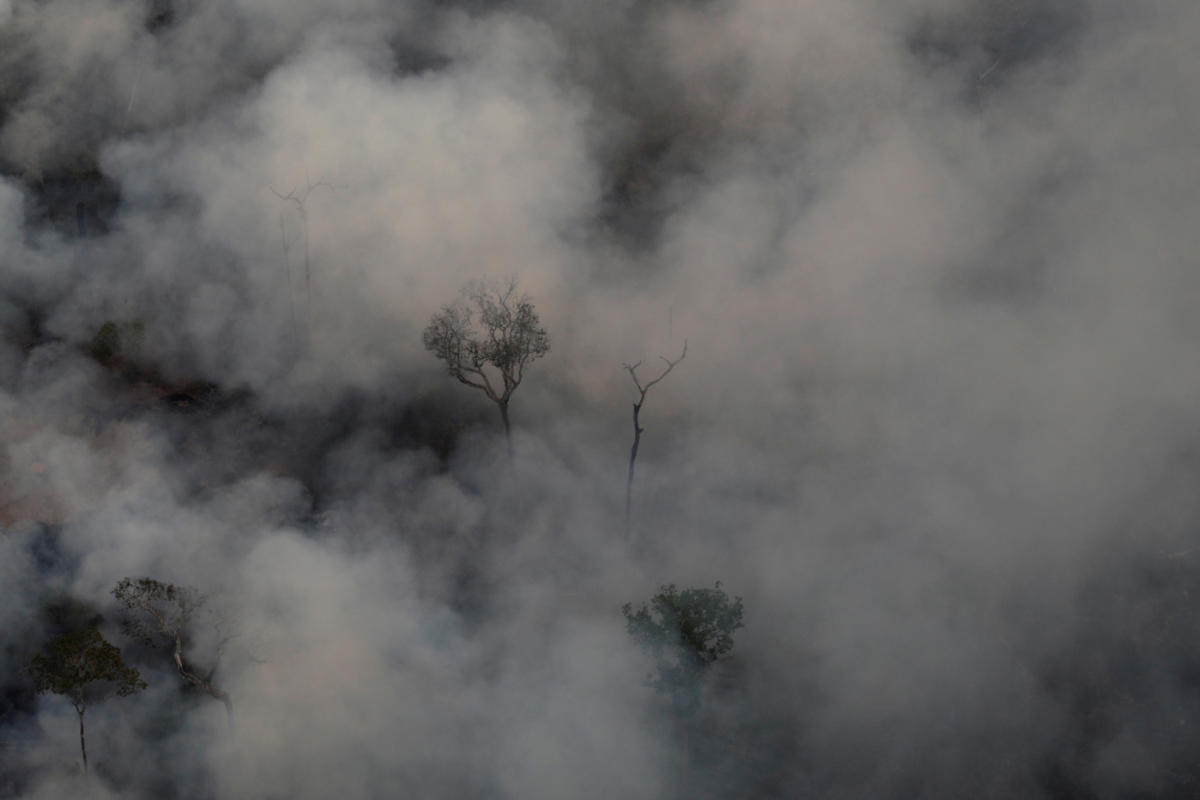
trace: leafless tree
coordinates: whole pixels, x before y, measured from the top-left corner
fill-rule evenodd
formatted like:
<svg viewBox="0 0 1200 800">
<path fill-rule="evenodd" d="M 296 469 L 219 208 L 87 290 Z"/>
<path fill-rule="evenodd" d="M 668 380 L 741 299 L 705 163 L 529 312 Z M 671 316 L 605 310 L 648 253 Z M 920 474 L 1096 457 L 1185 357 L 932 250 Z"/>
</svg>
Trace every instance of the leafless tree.
<svg viewBox="0 0 1200 800">
<path fill-rule="evenodd" d="M 302 239 L 306 297 L 306 312 L 308 339 L 312 337 L 312 279 L 307 202 L 311 193 L 320 188 L 334 189 L 333 185 L 324 181 L 313 183 L 307 180 L 303 189 L 293 189 L 284 195 L 270 186 L 270 191 L 278 198 L 295 206 L 300 225 L 298 236 Z M 289 290 L 289 304 L 291 304 L 291 285 L 290 246 L 294 239 L 289 241 L 284 227 L 284 214 L 280 214 L 280 225 L 285 263 L 287 269 Z"/>
<path fill-rule="evenodd" d="M 508 407 L 512 395 L 523 379 L 526 366 L 549 351 L 549 338 L 528 296 L 517 293 L 517 282 L 514 277 L 501 281 L 478 281 L 467 285 L 458 300 L 435 314 L 423 335 L 424 347 L 446 364 L 449 374 L 465 385 L 481 390 L 497 405 L 502 417 L 510 459 L 512 455 L 511 431 Z"/>
<path fill-rule="evenodd" d="M 639 400 L 633 404 L 633 418 L 634 438 L 630 454 L 625 501 L 625 525 L 627 542 L 632 542 L 631 513 L 632 488 L 635 474 L 635 464 L 640 444 L 641 436 L 645 429 L 640 426 L 639 415 L 649 390 L 669 374 L 672 369 L 686 357 L 687 345 L 686 339 L 681 354 L 673 361 L 661 356 L 659 357 L 667 366 L 656 378 L 643 385 L 635 372 L 642 365 L 641 361 L 631 365 L 627 363 L 623 365 L 630 375 L 639 394 Z"/>
<path fill-rule="evenodd" d="M 176 670 L 184 681 L 221 702 L 224 706 L 231 727 L 233 723 L 233 706 L 229 694 L 216 686 L 213 681 L 226 645 L 231 637 L 222 631 L 221 620 L 206 608 L 207 598 L 192 587 L 175 585 L 148 578 L 133 579 L 126 577 L 117 584 L 112 593 L 128 613 L 123 623 L 124 632 L 151 645 L 164 641 L 172 647 L 172 659 Z M 208 669 L 202 673 L 184 660 L 191 636 L 202 612 L 210 616 L 215 635 L 215 652 Z"/>
</svg>

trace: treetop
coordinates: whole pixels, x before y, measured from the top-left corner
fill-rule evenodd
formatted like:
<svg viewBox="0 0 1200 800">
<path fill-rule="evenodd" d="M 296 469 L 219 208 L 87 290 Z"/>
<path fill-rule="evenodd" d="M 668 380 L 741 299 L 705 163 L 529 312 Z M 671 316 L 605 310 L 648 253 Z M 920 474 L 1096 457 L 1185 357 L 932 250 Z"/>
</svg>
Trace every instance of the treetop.
<svg viewBox="0 0 1200 800">
<path fill-rule="evenodd" d="M 48 692 L 69 696 L 79 709 L 83 705 L 83 690 L 94 683 L 105 682 L 115 685 L 113 692 L 119 696 L 126 696 L 146 687 L 137 670 L 125 664 L 118 648 L 107 641 L 95 626 L 56 638 L 48 643 L 44 651 L 32 657 L 28 671 L 39 694 Z"/>
</svg>

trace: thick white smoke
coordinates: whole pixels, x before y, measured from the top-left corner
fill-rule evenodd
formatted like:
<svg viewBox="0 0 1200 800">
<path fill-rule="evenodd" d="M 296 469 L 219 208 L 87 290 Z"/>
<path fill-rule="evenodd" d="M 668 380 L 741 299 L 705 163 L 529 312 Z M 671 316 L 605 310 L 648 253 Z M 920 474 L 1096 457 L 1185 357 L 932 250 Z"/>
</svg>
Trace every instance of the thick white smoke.
<svg viewBox="0 0 1200 800">
<path fill-rule="evenodd" d="M 1195 232 L 1200 14 L 1185 3 L 904 0 L 379 3 L 18 0 L 0 3 L 0 622 L 12 637 L 3 654 L 0 793 L 37 798 L 73 794 L 74 714 L 60 696 L 31 696 L 23 665 L 70 620 L 64 597 L 90 605 L 151 687 L 88 710 L 94 788 L 118 796 L 718 797 L 1186 796 L 1195 774 L 1196 653 L 1187 597 L 1195 575 L 1197 397 Z M 451 378 L 421 345 L 421 329 L 470 279 L 515 274 L 550 332 L 552 348 L 513 397 L 516 461 L 508 463 L 495 407 Z M 710 587 L 716 580 L 745 600 L 745 625 L 690 728 L 642 681 L 649 664 L 625 632 L 621 604 L 646 599 L 663 583 Z M 202 664 L 225 642 L 217 680 L 235 701 L 232 729 L 219 702 L 185 689 L 165 653 L 122 637 L 111 589 L 121 577 L 142 575 L 199 588 L 220 627 L 198 626 L 186 656 Z M 625 545 L 622 504 L 635 392 L 622 364 L 676 357 L 687 340 L 687 357 L 647 398 L 633 499 L 634 547 Z"/>
</svg>

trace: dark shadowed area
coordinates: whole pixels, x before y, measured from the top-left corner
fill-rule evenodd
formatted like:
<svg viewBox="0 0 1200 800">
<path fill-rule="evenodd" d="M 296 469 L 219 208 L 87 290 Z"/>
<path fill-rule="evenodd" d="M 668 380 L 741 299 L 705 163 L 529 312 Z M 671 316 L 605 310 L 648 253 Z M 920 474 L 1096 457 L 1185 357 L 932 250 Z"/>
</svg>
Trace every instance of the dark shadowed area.
<svg viewBox="0 0 1200 800">
<path fill-rule="evenodd" d="M 0 798 L 722 798 L 1123 800 L 1200 797 L 1200 233 L 1200 5 L 1181 0 L 401 0 L 0 0 Z M 505 286 L 514 277 L 549 337 L 500 411 L 489 395 L 458 383 L 422 341 L 427 325 L 469 285 Z M 87 777 L 81 772 L 77 711 L 64 696 L 38 693 L 27 666 L 55 642 L 94 627 L 147 686 L 125 697 L 99 685 L 87 702 Z M 676 595 L 723 608 L 716 583 L 739 601 L 731 647 L 685 671 L 646 636 L 671 628 L 656 618 L 630 634 L 622 608 Z M 686 700 L 660 676 L 687 673 Z M 637 387 L 677 362 L 647 397 Z"/>
</svg>

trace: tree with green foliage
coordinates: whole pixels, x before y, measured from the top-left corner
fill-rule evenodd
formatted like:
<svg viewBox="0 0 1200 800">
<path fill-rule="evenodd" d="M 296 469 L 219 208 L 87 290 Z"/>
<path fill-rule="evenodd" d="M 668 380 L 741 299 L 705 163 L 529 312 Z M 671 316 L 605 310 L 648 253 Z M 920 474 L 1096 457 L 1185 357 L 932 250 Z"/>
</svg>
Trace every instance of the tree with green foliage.
<svg viewBox="0 0 1200 800">
<path fill-rule="evenodd" d="M 655 660 L 658 675 L 647 675 L 647 684 L 673 700 L 677 712 L 685 716 L 691 714 L 698 704 L 702 679 L 710 666 L 729 655 L 733 646 L 733 633 L 743 626 L 743 605 L 740 597 L 729 598 L 718 581 L 712 589 L 687 589 L 680 591 L 672 584 L 660 587 L 660 592 L 636 609 L 629 603 L 622 608 L 629 633 Z"/>
<path fill-rule="evenodd" d="M 83 771 L 86 776 L 88 770 L 84 720 L 84 714 L 89 704 L 111 694 L 126 696 L 146 687 L 137 670 L 125 664 L 118 648 L 105 640 L 97 628 L 91 627 L 61 636 L 51 641 L 43 652 L 33 656 L 28 671 L 39 694 L 49 692 L 67 697 L 78 714 Z"/>
<path fill-rule="evenodd" d="M 139 355 L 145 339 L 145 327 L 143 322 L 137 320 L 130 322 L 117 322 L 110 320 L 103 323 L 92 338 L 89 347 L 89 353 L 96 360 L 106 364 L 121 360 L 135 360 Z"/>
<path fill-rule="evenodd" d="M 704 740 L 705 724 L 699 715 L 701 692 L 710 668 L 729 655 L 733 647 L 733 632 L 742 627 L 743 609 L 741 597 L 734 597 L 732 602 L 718 581 L 712 589 L 692 589 L 678 590 L 674 584 L 663 586 L 649 601 L 635 608 L 630 603 L 622 606 L 629 634 L 655 661 L 658 675 L 647 674 L 645 683 L 670 700 L 678 735 L 682 737 L 684 758 L 679 779 L 681 787 L 690 784 L 697 739 Z"/>
<path fill-rule="evenodd" d="M 517 282 L 514 277 L 501 282 L 479 281 L 468 284 L 457 301 L 435 314 L 423 334 L 423 346 L 446 364 L 449 374 L 465 385 L 481 390 L 498 407 L 504 427 L 510 458 L 513 452 L 508 407 L 512 395 L 523 379 L 525 366 L 549 352 L 549 338 L 528 296 L 517 293 Z"/>
<path fill-rule="evenodd" d="M 185 661 L 190 636 L 201 613 L 206 611 L 207 598 L 192 587 L 165 583 L 146 577 L 135 579 L 127 577 L 118 582 L 112 593 L 128 613 L 122 624 L 125 633 L 151 646 L 165 641 L 171 648 L 173 665 L 180 676 L 186 683 L 222 702 L 231 726 L 233 718 L 233 709 L 230 695 L 213 682 L 229 637 L 221 635 L 219 621 L 214 623 L 216 635 L 215 653 L 207 670 L 201 672 Z"/>
</svg>

